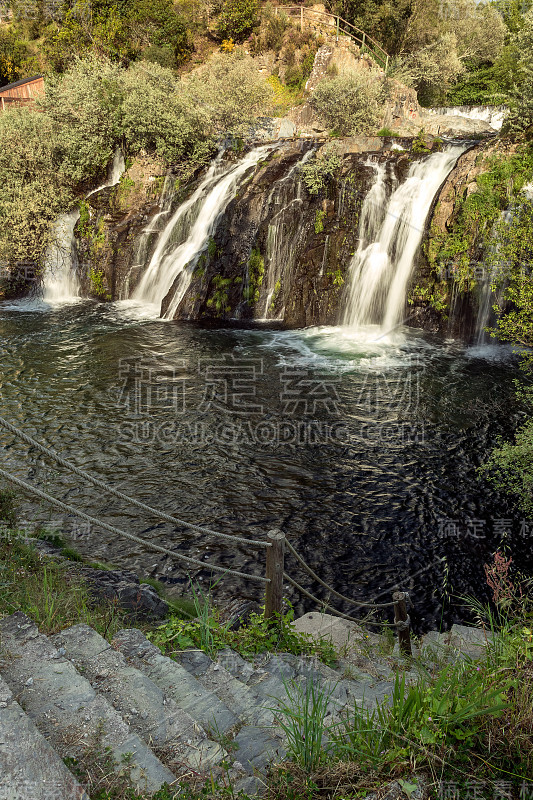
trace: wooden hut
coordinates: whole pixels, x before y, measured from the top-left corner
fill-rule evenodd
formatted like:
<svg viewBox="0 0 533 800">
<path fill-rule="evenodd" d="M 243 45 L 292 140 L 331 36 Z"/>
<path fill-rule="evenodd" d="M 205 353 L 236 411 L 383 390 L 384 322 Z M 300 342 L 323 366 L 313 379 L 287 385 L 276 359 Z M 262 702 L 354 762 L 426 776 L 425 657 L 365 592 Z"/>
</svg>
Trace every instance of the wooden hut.
<svg viewBox="0 0 533 800">
<path fill-rule="evenodd" d="M 0 88 L 0 97 L 1 111 L 10 105 L 20 105 L 33 102 L 37 96 L 44 91 L 44 80 L 42 76 L 34 76 L 29 78 L 23 79 Z"/>
</svg>

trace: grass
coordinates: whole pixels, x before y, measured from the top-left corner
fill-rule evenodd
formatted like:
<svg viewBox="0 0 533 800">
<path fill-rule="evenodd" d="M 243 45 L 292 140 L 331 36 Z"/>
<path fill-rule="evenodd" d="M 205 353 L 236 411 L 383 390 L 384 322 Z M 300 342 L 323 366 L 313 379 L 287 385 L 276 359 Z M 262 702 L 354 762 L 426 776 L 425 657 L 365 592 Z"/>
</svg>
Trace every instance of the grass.
<svg viewBox="0 0 533 800">
<path fill-rule="evenodd" d="M 388 138 L 386 137 L 392 138 L 396 138 L 401 136 L 398 132 L 394 131 L 390 128 L 384 127 L 377 132 L 376 136 L 381 137 Z"/>
<path fill-rule="evenodd" d="M 214 607 L 210 593 L 206 594 L 191 584 L 195 608 L 195 619 L 185 621 L 175 615 L 147 635 L 164 653 L 171 656 L 177 652 L 192 648 L 202 649 L 214 659 L 219 650 L 229 647 L 246 659 L 251 659 L 259 653 L 272 652 L 291 653 L 297 655 L 315 655 L 326 664 L 333 666 L 337 663 L 338 655 L 333 645 L 325 640 L 316 640 L 311 636 L 297 632 L 292 627 L 294 612 L 289 603 L 285 614 L 277 616 L 271 620 L 266 620 L 262 614 L 252 613 L 246 622 L 236 630 L 232 630 L 227 623 L 222 622 L 218 610 Z"/>
<path fill-rule="evenodd" d="M 328 698 L 311 694 L 314 690 L 288 687 L 286 699 L 280 701 L 279 712 L 289 740 L 288 755 L 291 760 L 274 768 L 270 783 L 269 798 L 277 800 L 358 798 L 363 793 L 398 778 L 408 796 L 414 790 L 413 775 L 422 774 L 437 793 L 447 784 L 458 787 L 456 797 L 466 797 L 474 783 L 485 788 L 477 797 L 486 800 L 498 796 L 500 785 L 506 785 L 508 797 L 521 800 L 533 797 L 533 601 L 530 582 L 523 580 L 516 589 L 505 574 L 498 601 L 488 608 L 470 600 L 470 607 L 478 616 L 478 622 L 490 632 L 485 658 L 477 660 L 466 658 L 438 665 L 434 670 L 423 669 L 416 683 L 408 686 L 403 674 L 397 674 L 391 696 L 371 711 L 357 705 L 328 726 L 326 743 L 318 750 L 317 730 L 323 729 Z"/>
<path fill-rule="evenodd" d="M 125 626 L 125 616 L 113 601 L 95 603 L 83 578 L 75 573 L 70 564 L 42 554 L 24 540 L 24 536 L 15 530 L 3 528 L 0 540 L 0 616 L 8 615 L 20 610 L 33 619 L 43 632 L 51 634 L 71 625 L 82 623 L 89 624 L 105 637 L 112 637 L 116 631 Z"/>
</svg>

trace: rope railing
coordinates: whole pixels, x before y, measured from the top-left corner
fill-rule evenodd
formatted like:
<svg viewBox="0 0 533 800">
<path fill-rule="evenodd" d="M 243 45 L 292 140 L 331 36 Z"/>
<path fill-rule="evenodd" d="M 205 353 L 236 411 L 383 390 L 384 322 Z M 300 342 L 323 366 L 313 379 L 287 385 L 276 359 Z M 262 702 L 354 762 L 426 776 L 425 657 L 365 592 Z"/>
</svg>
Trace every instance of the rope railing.
<svg viewBox="0 0 533 800">
<path fill-rule="evenodd" d="M 270 546 L 269 542 L 249 539 L 219 532 L 180 519 L 172 515 L 167 514 L 137 500 L 111 487 L 103 481 L 80 469 L 51 449 L 41 444 L 24 432 L 0 416 L 0 425 L 28 444 L 75 474 L 107 492 L 163 520 L 186 528 L 194 531 L 227 540 L 233 543 L 240 543 L 259 548 L 266 548 Z"/>
<path fill-rule="evenodd" d="M 385 603 L 379 603 L 355 601 L 340 593 L 333 589 L 319 577 L 297 552 L 288 540 L 286 540 L 286 546 L 291 553 L 297 560 L 306 572 L 317 582 L 328 590 L 332 594 L 354 606 L 372 608 L 372 609 L 393 607 L 395 602 Z"/>
<path fill-rule="evenodd" d="M 356 42 L 364 50 L 368 52 L 380 67 L 387 71 L 389 63 L 389 55 L 377 41 L 367 33 L 351 23 L 337 15 L 327 12 L 317 11 L 311 8 L 307 8 L 303 6 L 279 6 L 275 8 L 275 13 L 282 12 L 288 15 L 296 11 L 300 17 L 300 26 L 303 30 L 305 20 L 310 14 L 327 19 L 331 27 L 335 29 L 337 41 L 340 33 L 346 34 Z"/>
<path fill-rule="evenodd" d="M 148 548 L 189 564 L 206 569 L 206 568 L 265 584 L 269 583 L 268 579 L 261 576 L 257 576 L 223 567 L 191 557 L 186 556 L 119 529 L 91 516 L 31 485 L 0 468 L 0 477 L 20 487 L 24 492 L 40 498 L 52 505 L 78 517 L 96 526 Z"/>
<path fill-rule="evenodd" d="M 266 549 L 266 577 L 245 573 L 187 556 L 117 528 L 70 505 L 0 468 L 0 477 L 20 487 L 25 493 L 38 497 L 54 507 L 62 509 L 102 529 L 187 564 L 260 583 L 266 585 L 265 618 L 271 618 L 283 612 L 283 581 L 286 581 L 304 596 L 323 608 L 327 608 L 335 616 L 360 624 L 396 627 L 402 652 L 411 655 L 411 647 L 409 633 L 410 621 L 407 611 L 406 602 L 410 597 L 405 593 L 395 591 L 392 602 L 382 603 L 356 601 L 331 588 L 303 559 L 281 531 L 275 530 L 268 532 L 267 541 L 252 540 L 219 532 L 184 521 L 153 508 L 111 487 L 103 481 L 80 469 L 52 449 L 45 446 L 0 416 L 0 425 L 28 444 L 67 469 L 105 491 L 161 519 L 186 528 L 228 540 Z M 355 607 L 377 610 L 394 607 L 395 619 L 393 624 L 369 619 L 361 620 L 337 610 L 326 601 L 321 600 L 304 588 L 285 571 L 285 547 L 310 577 L 333 595 Z"/>
</svg>

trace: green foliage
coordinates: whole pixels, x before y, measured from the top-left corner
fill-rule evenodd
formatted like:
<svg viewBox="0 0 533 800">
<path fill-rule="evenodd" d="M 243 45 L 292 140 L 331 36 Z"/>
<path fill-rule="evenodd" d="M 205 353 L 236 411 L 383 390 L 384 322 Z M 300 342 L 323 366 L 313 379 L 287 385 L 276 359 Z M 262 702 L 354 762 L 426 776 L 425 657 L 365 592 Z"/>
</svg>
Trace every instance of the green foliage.
<svg viewBox="0 0 533 800">
<path fill-rule="evenodd" d="M 16 526 L 17 516 L 17 502 L 15 493 L 11 490 L 0 487 L 0 528 L 7 526 L 12 527 Z"/>
<path fill-rule="evenodd" d="M 334 687 L 316 687 L 312 680 L 308 680 L 303 687 L 295 682 L 284 682 L 286 699 L 279 699 L 277 707 L 271 709 L 276 715 L 279 724 L 286 736 L 288 754 L 292 760 L 307 772 L 314 772 L 326 758 L 326 753 L 323 746 L 326 740 L 325 719 L 328 712 L 328 706 Z"/>
<path fill-rule="evenodd" d="M 101 179 L 119 143 L 130 157 L 144 151 L 172 165 L 185 177 L 210 157 L 216 138 L 222 133 L 246 129 L 250 121 L 268 107 L 271 92 L 264 79 L 250 68 L 250 59 L 219 54 L 187 80 L 178 80 L 170 70 L 149 62 L 138 62 L 126 70 L 107 60 L 94 57 L 78 61 L 63 75 L 53 75 L 47 78 L 45 96 L 37 102 L 38 114 L 29 108 L 14 108 L 0 116 L 0 218 L 4 223 L 0 228 L 0 260 L 13 265 L 27 260 L 43 268 L 45 249 L 51 242 L 51 222 L 61 213 L 74 207 L 77 198 L 83 197 L 88 187 Z"/>
<path fill-rule="evenodd" d="M 193 648 L 203 649 L 213 656 L 222 648 L 231 647 L 244 658 L 250 658 L 259 653 L 268 652 L 284 652 L 296 654 L 315 654 L 326 664 L 333 665 L 336 661 L 336 654 L 333 646 L 324 640 L 315 641 L 312 637 L 294 631 L 291 625 L 294 619 L 292 607 L 284 614 L 271 620 L 265 620 L 261 614 L 251 614 L 248 621 L 235 631 L 220 622 L 218 612 L 211 606 L 211 597 L 196 590 L 195 596 L 197 620 L 185 621 L 174 616 L 148 635 L 151 640 L 166 653 Z"/>
<path fill-rule="evenodd" d="M 309 102 L 327 126 L 335 129 L 344 135 L 371 133 L 378 126 L 383 114 L 383 105 L 385 97 L 385 91 L 383 83 L 378 73 L 373 71 L 368 71 L 321 81 L 309 98 Z"/>
<path fill-rule="evenodd" d="M 102 300 L 111 300 L 111 296 L 108 290 L 106 278 L 103 270 L 91 267 L 89 269 L 88 275 L 90 283 L 90 293 L 98 298 Z"/>
<path fill-rule="evenodd" d="M 33 546 L 27 543 L 22 535 L 14 528 L 10 530 L 4 529 L 0 541 L 0 582 L 2 589 L 0 596 L 0 616 L 20 610 L 32 618 L 45 633 L 53 633 L 73 624 L 84 623 L 89 624 L 105 636 L 113 636 L 124 624 L 124 618 L 111 603 L 95 604 L 89 593 L 82 577 L 76 574 L 72 564 L 50 558 L 43 560 Z"/>
<path fill-rule="evenodd" d="M 533 138 L 533 8 L 524 17 L 522 26 L 514 38 L 518 56 L 518 65 L 517 74 L 518 80 L 514 95 L 516 106 L 515 110 L 507 122 L 506 129 L 515 133 L 525 133 L 528 138 Z"/>
<path fill-rule="evenodd" d="M 259 249 L 252 248 L 248 264 L 248 282 L 243 294 L 243 299 L 252 305 L 259 301 L 260 291 L 263 281 L 265 269 L 264 264 L 264 259 Z"/>
<path fill-rule="evenodd" d="M 18 39 L 14 31 L 0 27 L 0 86 L 8 84 L 17 80 L 22 76 L 25 59 L 29 56 L 25 44 Z"/>
<path fill-rule="evenodd" d="M 237 42 L 241 42 L 252 32 L 258 21 L 258 5 L 257 0 L 225 0 L 217 22 L 217 34 L 221 40 L 227 40 L 232 39 Z"/>
<path fill-rule="evenodd" d="M 428 248 L 428 259 L 438 277 L 442 279 L 444 268 L 453 276 L 458 291 L 463 292 L 472 289 L 476 284 L 476 272 L 477 262 L 473 255 L 482 249 L 488 267 L 495 260 L 503 261 L 496 248 L 494 237 L 501 228 L 497 223 L 502 212 L 519 197 L 523 186 L 533 178 L 533 150 L 522 146 L 516 153 L 508 157 L 495 155 L 485 160 L 485 169 L 476 180 L 477 189 L 469 195 L 456 198 L 452 226 L 444 232 L 432 230 Z M 511 257 L 512 242 L 519 242 L 521 237 L 510 235 L 506 258 Z M 504 247 L 505 236 L 500 246 Z M 525 202 L 522 195 L 520 202 Z"/>
<path fill-rule="evenodd" d="M 425 137 L 424 129 L 421 129 L 417 135 L 413 140 L 411 148 L 412 152 L 417 153 L 427 153 L 431 151 L 427 144 Z"/>
<path fill-rule="evenodd" d="M 406 686 L 405 675 L 397 675 L 390 703 L 385 703 L 371 712 L 355 706 L 353 712 L 342 719 L 341 725 L 333 734 L 334 749 L 340 757 L 358 761 L 362 768 L 367 771 L 415 757 L 418 763 L 431 762 L 432 749 L 440 753 L 458 748 L 471 749 L 479 740 L 479 720 L 484 716 L 500 717 L 507 707 L 506 694 L 512 682 L 486 670 L 481 671 L 468 662 L 460 662 L 444 668 L 435 679 L 423 678 L 415 686 Z"/>
<path fill-rule="evenodd" d="M 124 66 L 142 57 L 166 66 L 177 67 L 190 57 L 192 46 L 187 28 L 171 0 L 127 0 L 118 4 L 110 3 L 91 3 L 87 0 L 75 0 L 55 24 L 44 27 L 45 42 L 44 47 L 47 58 L 56 70 L 64 71 L 78 58 L 91 54 L 107 58 Z"/>
<path fill-rule="evenodd" d="M 325 216 L 326 216 L 326 212 L 322 210 L 317 209 L 315 217 L 315 221 L 314 225 L 315 233 L 318 234 L 322 233 L 324 229 L 324 225 L 323 221 Z"/>
<path fill-rule="evenodd" d="M 385 128 L 381 128 L 377 133 L 376 136 L 381 137 L 387 138 L 398 137 L 401 135 L 396 132 L 386 127 L 383 127 Z"/>
<path fill-rule="evenodd" d="M 232 282 L 231 278 L 224 278 L 220 275 L 216 275 L 213 279 L 213 283 L 215 288 L 211 296 L 207 301 L 207 306 L 210 308 L 215 308 L 218 314 L 228 313 L 232 310 L 229 304 L 229 289 Z"/>
<path fill-rule="evenodd" d="M 300 174 L 308 192 L 313 196 L 319 195 L 324 190 L 339 171 L 341 164 L 341 159 L 338 153 L 338 149 L 334 143 L 329 143 L 320 149 L 315 157 L 310 159 L 299 168 Z"/>
</svg>

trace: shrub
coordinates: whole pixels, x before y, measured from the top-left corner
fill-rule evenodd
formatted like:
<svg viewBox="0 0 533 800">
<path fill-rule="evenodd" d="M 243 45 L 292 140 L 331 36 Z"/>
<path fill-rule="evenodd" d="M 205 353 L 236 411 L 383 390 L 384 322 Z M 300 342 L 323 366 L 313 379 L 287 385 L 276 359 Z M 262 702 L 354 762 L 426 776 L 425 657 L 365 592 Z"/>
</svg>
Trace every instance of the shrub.
<svg viewBox="0 0 533 800">
<path fill-rule="evenodd" d="M 225 0 L 222 10 L 217 22 L 217 34 L 221 39 L 226 40 L 232 39 L 237 42 L 242 42 L 252 31 L 256 25 L 258 20 L 258 7 L 257 0 Z"/>
<path fill-rule="evenodd" d="M 317 195 L 324 189 L 340 168 L 341 160 L 336 146 L 332 143 L 328 143 L 318 152 L 316 156 L 308 161 L 300 167 L 300 174 L 310 195 Z"/>
<path fill-rule="evenodd" d="M 384 88 L 378 72 L 370 71 L 366 73 L 357 73 L 347 76 L 341 76 L 321 82 L 316 88 L 310 98 L 309 102 L 323 121 L 330 127 L 345 135 L 369 133 L 378 126 L 383 114 Z"/>
</svg>

